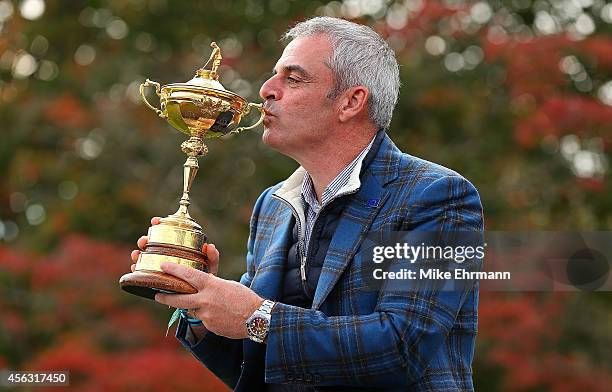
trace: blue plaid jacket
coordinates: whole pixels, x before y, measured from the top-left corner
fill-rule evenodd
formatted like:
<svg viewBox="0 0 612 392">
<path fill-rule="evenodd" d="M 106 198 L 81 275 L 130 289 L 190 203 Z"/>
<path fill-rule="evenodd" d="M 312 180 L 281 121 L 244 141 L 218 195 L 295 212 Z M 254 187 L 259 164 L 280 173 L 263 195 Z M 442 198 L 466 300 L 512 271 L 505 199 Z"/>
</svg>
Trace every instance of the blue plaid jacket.
<svg viewBox="0 0 612 392">
<path fill-rule="evenodd" d="M 309 384 L 321 390 L 359 389 L 393 391 L 473 391 L 471 366 L 477 329 L 478 286 L 461 291 L 391 292 L 367 289 L 362 278 L 361 259 L 354 257 L 367 232 L 386 231 L 483 231 L 482 207 L 477 191 L 472 184 L 454 171 L 401 152 L 385 134 L 376 155 L 362 175 L 360 189 L 349 198 L 329 247 L 310 310 L 278 302 L 273 311 L 266 345 L 245 340 L 232 340 L 209 333 L 193 347 L 185 339 L 187 324 L 181 320 L 176 336 L 189 351 L 227 384 L 238 391 L 260 390 L 262 386 L 257 380 L 263 372 L 267 383 Z M 262 297 L 274 300 L 281 297 L 283 272 L 292 238 L 292 207 L 274 195 L 283 183 L 265 190 L 256 202 L 250 224 L 246 272 L 240 280 Z"/>
</svg>

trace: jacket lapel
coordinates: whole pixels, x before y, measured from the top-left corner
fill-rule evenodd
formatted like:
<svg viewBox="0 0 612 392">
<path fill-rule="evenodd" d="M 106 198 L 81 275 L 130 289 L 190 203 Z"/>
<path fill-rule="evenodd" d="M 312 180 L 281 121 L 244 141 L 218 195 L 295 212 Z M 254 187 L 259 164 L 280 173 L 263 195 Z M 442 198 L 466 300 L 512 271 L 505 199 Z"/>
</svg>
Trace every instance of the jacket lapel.
<svg viewBox="0 0 612 392">
<path fill-rule="evenodd" d="M 318 309 L 332 290 L 351 261 L 372 224 L 389 195 L 389 191 L 384 188 L 387 183 L 397 177 L 398 157 L 396 153 L 400 152 L 385 134 L 374 160 L 368 166 L 362 177 L 362 182 L 359 190 L 351 199 L 344 210 L 330 244 L 326 257 L 324 261 L 312 304 L 312 309 Z"/>
<path fill-rule="evenodd" d="M 312 309 L 318 309 L 329 294 L 350 262 L 368 230 L 374 218 L 378 213 L 388 194 L 372 176 L 368 176 L 367 180 L 363 182 L 360 190 L 346 207 L 341 217 L 336 230 L 331 240 L 327 255 L 324 261 L 312 304 Z M 374 207 L 372 200 L 378 201 Z"/>
</svg>

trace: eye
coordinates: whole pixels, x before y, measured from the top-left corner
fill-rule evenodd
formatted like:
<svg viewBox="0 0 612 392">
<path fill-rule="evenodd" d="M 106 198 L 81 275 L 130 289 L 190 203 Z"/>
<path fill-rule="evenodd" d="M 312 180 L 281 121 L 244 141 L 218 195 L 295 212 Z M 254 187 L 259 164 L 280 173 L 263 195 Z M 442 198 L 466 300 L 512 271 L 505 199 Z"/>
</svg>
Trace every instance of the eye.
<svg viewBox="0 0 612 392">
<path fill-rule="evenodd" d="M 294 84 L 294 83 L 298 83 L 299 81 L 299 80 L 291 76 L 288 76 L 287 78 L 288 82 Z"/>
</svg>

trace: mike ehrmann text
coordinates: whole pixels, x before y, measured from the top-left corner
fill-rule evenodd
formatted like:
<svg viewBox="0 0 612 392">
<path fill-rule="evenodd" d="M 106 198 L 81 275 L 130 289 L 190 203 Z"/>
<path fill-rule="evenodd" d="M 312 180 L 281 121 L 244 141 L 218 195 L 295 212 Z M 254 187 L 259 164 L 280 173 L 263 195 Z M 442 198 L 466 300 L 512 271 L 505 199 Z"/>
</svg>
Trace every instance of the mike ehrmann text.
<svg viewBox="0 0 612 392">
<path fill-rule="evenodd" d="M 433 268 L 427 269 L 420 269 L 417 271 L 403 268 L 398 271 L 385 271 L 382 269 L 377 269 L 373 270 L 373 278 L 379 280 L 414 280 L 418 279 L 441 280 L 455 279 L 456 280 L 511 280 L 511 273 L 506 271 L 505 272 L 499 271 L 492 272 L 476 271 L 468 271 L 464 269 L 455 269 L 452 271 L 445 271 Z"/>
</svg>

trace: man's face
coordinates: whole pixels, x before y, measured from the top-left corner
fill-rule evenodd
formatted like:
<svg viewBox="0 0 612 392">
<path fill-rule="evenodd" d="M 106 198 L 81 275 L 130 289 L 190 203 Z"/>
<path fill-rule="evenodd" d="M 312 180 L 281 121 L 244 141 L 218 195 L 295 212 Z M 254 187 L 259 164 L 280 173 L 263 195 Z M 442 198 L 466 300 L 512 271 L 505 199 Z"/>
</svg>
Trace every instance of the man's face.
<svg viewBox="0 0 612 392">
<path fill-rule="evenodd" d="M 337 118 L 333 101 L 326 97 L 334 86 L 334 82 L 331 69 L 324 63 L 331 57 L 332 49 L 329 40 L 323 34 L 296 39 L 288 44 L 274 68 L 274 75 L 263 84 L 260 90 L 260 95 L 265 101 L 266 114 L 264 122 L 263 142 L 286 155 L 296 157 L 307 148 L 314 148 L 330 130 Z"/>
</svg>

